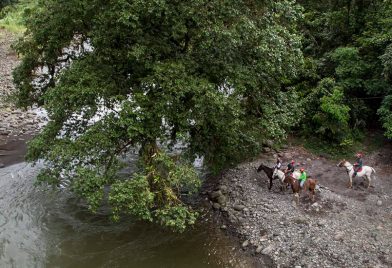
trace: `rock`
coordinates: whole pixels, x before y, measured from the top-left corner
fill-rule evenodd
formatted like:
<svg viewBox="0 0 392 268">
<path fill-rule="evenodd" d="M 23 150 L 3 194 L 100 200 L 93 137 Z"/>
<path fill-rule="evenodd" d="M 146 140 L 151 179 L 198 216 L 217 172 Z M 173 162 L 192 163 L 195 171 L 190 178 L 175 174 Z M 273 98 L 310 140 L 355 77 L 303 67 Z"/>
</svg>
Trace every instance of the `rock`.
<svg viewBox="0 0 392 268">
<path fill-rule="evenodd" d="M 262 150 L 263 153 L 267 153 L 271 152 L 271 149 L 268 147 L 263 147 Z"/>
<path fill-rule="evenodd" d="M 228 228 L 227 227 L 226 225 L 222 225 L 220 228 L 224 230 Z"/>
<path fill-rule="evenodd" d="M 382 201 L 380 200 L 378 200 L 377 203 L 378 206 L 382 206 Z"/>
<path fill-rule="evenodd" d="M 313 161 L 309 158 L 307 158 L 306 161 L 310 162 Z"/>
<path fill-rule="evenodd" d="M 260 238 L 260 242 L 263 242 L 268 240 L 268 237 L 269 236 L 265 235 Z"/>
<path fill-rule="evenodd" d="M 262 250 L 262 246 L 259 245 L 256 249 L 255 251 L 257 254 L 261 252 Z"/>
<path fill-rule="evenodd" d="M 217 190 L 219 191 L 210 192 L 212 193 L 209 194 L 211 199 L 214 200 L 218 198 L 218 197 L 223 195 L 221 191 Z"/>
<path fill-rule="evenodd" d="M 340 232 L 337 232 L 335 236 L 334 235 L 334 239 L 338 241 L 342 241 L 344 236 L 344 233 Z"/>
<path fill-rule="evenodd" d="M 5 164 L 0 162 L 0 168 L 4 168 L 5 166 Z"/>
<path fill-rule="evenodd" d="M 219 205 L 224 206 L 226 206 L 227 198 L 223 195 L 219 196 L 217 199 L 217 203 L 218 201 Z"/>
<path fill-rule="evenodd" d="M 221 207 L 219 203 L 213 203 L 213 205 L 212 205 L 214 209 L 218 210 L 219 208 L 220 210 L 220 206 Z"/>
<path fill-rule="evenodd" d="M 217 188 L 224 194 L 226 194 L 228 191 L 228 189 L 226 185 L 221 185 Z"/>
<path fill-rule="evenodd" d="M 274 142 L 271 140 L 267 140 L 263 142 L 263 146 L 264 145 L 270 148 L 274 146 Z"/>
<path fill-rule="evenodd" d="M 241 211 L 246 207 L 243 205 L 237 204 L 232 207 L 237 211 Z"/>
<path fill-rule="evenodd" d="M 249 240 L 245 240 L 242 244 L 243 249 L 244 248 L 248 246 L 249 244 Z"/>
<path fill-rule="evenodd" d="M 305 217 L 299 216 L 298 217 L 294 219 L 294 222 L 298 224 L 304 224 L 308 222 L 308 221 Z"/>
<path fill-rule="evenodd" d="M 263 249 L 261 253 L 265 255 L 267 255 L 271 253 L 273 249 L 273 246 L 271 245 Z"/>
<path fill-rule="evenodd" d="M 319 220 L 317 223 L 318 226 L 320 227 L 324 227 L 326 225 L 326 221 L 324 220 Z"/>
</svg>

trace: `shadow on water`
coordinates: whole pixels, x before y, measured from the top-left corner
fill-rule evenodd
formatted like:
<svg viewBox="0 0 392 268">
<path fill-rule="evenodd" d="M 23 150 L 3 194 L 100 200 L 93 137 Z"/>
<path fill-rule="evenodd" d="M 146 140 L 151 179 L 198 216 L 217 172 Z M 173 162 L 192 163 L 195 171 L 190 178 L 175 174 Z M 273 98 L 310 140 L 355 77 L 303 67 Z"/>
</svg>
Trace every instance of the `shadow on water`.
<svg viewBox="0 0 392 268">
<path fill-rule="evenodd" d="M 106 215 L 93 215 L 76 198 L 66 191 L 43 190 L 33 186 L 34 180 L 38 169 L 23 163 L 0 169 L 0 190 L 2 194 L 0 198 L 0 267 L 250 267 L 250 262 L 232 251 L 233 245 L 221 232 L 202 219 L 196 226 L 182 234 L 173 233 L 163 230 L 155 225 L 142 222 L 134 222 L 130 219 L 125 219 L 118 223 L 112 223 Z"/>
</svg>

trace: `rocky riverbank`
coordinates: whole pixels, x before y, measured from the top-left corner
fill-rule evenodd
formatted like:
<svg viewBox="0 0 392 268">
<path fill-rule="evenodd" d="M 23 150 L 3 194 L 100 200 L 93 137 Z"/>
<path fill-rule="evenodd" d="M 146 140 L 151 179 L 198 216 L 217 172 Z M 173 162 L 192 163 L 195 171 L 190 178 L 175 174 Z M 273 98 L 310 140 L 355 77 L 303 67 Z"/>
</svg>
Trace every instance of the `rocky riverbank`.
<svg viewBox="0 0 392 268">
<path fill-rule="evenodd" d="M 17 38 L 15 35 L 4 30 L 0 29 L 0 107 L 0 167 L 1 167 L 18 162 L 22 160 L 26 150 L 26 141 L 37 133 L 45 122 L 45 114 L 42 110 L 33 108 L 26 110 L 22 110 L 15 107 L 11 102 L 7 101 L 7 97 L 14 92 L 15 88 L 12 81 L 12 71 L 20 61 L 14 51 L 12 50 L 11 45 Z"/>
<path fill-rule="evenodd" d="M 344 169 L 336 168 L 336 162 L 310 154 L 302 148 L 295 147 L 279 152 L 286 164 L 292 158 L 296 159 L 307 169 L 309 174 L 316 176 L 321 185 L 313 204 L 303 193 L 298 208 L 292 201 L 293 196 L 289 189 L 283 194 L 280 190 L 278 181 L 274 181 L 274 187 L 268 192 L 268 179 L 263 172 L 257 173 L 256 169 L 262 163 L 272 167 L 275 155 L 268 153 L 256 161 L 245 163 L 227 171 L 220 176 L 219 181 L 208 193 L 211 206 L 218 218 L 217 222 L 222 230 L 238 239 L 238 246 L 261 263 L 270 267 L 392 267 L 392 220 L 391 183 L 389 179 L 391 170 L 388 162 L 391 157 L 391 149 L 386 147 L 381 151 L 365 157 L 365 164 L 375 167 L 377 173 L 377 180 L 372 182 L 374 187 L 367 189 L 362 179 L 354 179 L 354 189 L 347 189 L 347 175 Z"/>
</svg>

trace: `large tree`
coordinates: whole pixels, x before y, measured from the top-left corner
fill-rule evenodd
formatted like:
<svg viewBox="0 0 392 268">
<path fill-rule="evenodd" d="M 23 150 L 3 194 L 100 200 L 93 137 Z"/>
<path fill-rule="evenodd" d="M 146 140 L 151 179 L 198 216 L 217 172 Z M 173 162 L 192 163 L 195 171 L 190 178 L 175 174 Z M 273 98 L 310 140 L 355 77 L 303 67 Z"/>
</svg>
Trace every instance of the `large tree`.
<svg viewBox="0 0 392 268">
<path fill-rule="evenodd" d="M 212 0 L 177 1 L 173 0 L 41 0 L 27 19 L 27 31 L 15 48 L 24 58 L 14 75 L 18 91 L 18 101 L 21 106 L 44 105 L 51 119 L 40 135 L 30 142 L 28 156 L 29 161 L 44 160 L 47 168 L 42 170 L 38 180 L 56 185 L 65 184 L 86 199 L 92 210 L 97 210 L 106 199 L 112 207 L 114 218 L 126 213 L 182 230 L 195 220 L 195 214 L 182 201 L 182 196 L 194 190 L 200 183 L 190 163 L 197 156 L 202 156 L 207 167 L 217 170 L 260 149 L 262 140 L 283 137 L 286 129 L 295 123 L 300 113 L 295 94 L 282 86 L 282 81 L 287 81 L 295 75 L 302 60 L 299 37 L 296 32 L 296 22 L 302 12 L 292 1 Z M 126 165 L 118 156 L 132 148 L 138 148 L 142 165 L 131 175 L 121 176 L 119 172 Z M 184 145 L 181 157 L 173 157 L 168 154 L 171 145 L 176 143 Z"/>
</svg>

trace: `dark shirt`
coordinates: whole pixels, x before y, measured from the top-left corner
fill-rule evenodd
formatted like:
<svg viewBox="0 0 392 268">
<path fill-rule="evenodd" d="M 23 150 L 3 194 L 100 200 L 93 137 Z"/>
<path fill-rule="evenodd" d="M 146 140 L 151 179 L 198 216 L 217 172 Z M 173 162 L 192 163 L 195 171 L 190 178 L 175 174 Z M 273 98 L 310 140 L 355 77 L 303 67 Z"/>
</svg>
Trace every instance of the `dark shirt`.
<svg viewBox="0 0 392 268">
<path fill-rule="evenodd" d="M 355 167 L 356 165 L 358 169 L 361 168 L 362 168 L 363 164 L 363 162 L 361 158 L 357 158 L 357 160 L 355 164 Z"/>
<path fill-rule="evenodd" d="M 294 172 L 295 168 L 294 164 L 289 163 L 287 167 L 288 171 L 293 172 Z"/>
</svg>

